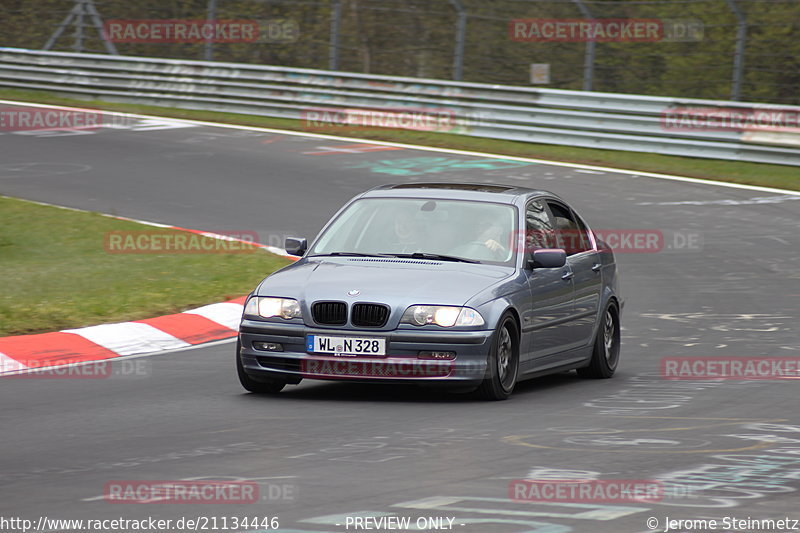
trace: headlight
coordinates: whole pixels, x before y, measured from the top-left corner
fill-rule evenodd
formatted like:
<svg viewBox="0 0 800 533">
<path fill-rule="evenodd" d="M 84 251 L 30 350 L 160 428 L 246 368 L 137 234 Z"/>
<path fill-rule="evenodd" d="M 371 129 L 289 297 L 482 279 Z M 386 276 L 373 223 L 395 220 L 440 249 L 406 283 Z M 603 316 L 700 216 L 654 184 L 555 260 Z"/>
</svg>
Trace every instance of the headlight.
<svg viewBox="0 0 800 533">
<path fill-rule="evenodd" d="M 286 298 L 260 297 L 252 297 L 247 303 L 245 307 L 244 314 L 250 316 L 259 316 L 264 318 L 279 317 L 286 319 L 298 318 L 302 317 L 300 306 L 297 300 Z"/>
<path fill-rule="evenodd" d="M 443 327 L 462 326 L 481 326 L 485 323 L 482 317 L 476 310 L 466 307 L 444 306 L 419 305 L 409 307 L 404 314 L 400 322 L 417 326 L 423 326 L 429 324 L 435 324 Z"/>
</svg>

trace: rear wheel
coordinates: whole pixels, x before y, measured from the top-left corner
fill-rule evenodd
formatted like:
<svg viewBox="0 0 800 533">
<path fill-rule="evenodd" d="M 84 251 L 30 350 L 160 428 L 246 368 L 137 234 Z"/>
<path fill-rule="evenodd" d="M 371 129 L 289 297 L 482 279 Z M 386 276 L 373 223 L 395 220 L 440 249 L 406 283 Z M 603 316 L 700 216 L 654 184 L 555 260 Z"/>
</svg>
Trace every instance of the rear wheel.
<svg viewBox="0 0 800 533">
<path fill-rule="evenodd" d="M 618 310 L 614 303 L 609 303 L 604 312 L 597 333 L 589 366 L 576 370 L 580 377 L 601 379 L 608 378 L 613 376 L 618 365 L 620 349 L 620 327 Z"/>
<path fill-rule="evenodd" d="M 249 376 L 244 370 L 241 360 L 241 344 L 237 340 L 236 355 L 236 359 L 237 373 L 241 384 L 247 391 L 255 393 L 274 394 L 279 392 L 285 387 L 286 382 L 276 379 L 263 378 L 255 379 Z"/>
<path fill-rule="evenodd" d="M 519 363 L 519 333 L 517 325 L 512 315 L 508 312 L 501 319 L 495 333 L 490 354 L 487 363 L 486 375 L 479 388 L 480 395 L 487 400 L 505 400 L 510 396 L 516 383 Z"/>
</svg>

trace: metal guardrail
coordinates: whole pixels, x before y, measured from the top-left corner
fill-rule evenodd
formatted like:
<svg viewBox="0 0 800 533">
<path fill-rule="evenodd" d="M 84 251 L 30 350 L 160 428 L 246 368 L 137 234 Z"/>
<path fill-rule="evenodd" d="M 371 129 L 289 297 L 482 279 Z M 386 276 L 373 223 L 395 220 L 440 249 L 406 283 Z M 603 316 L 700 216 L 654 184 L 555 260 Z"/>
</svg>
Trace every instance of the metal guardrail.
<svg viewBox="0 0 800 533">
<path fill-rule="evenodd" d="M 665 113 L 686 108 L 697 109 L 698 113 L 767 111 L 800 115 L 800 108 L 762 104 L 533 88 L 254 65 L 0 48 L 0 87 L 49 90 L 81 97 L 192 109 L 231 112 L 304 120 L 312 109 L 444 110 L 455 118 L 453 133 L 480 137 L 549 144 L 800 166 L 800 129 L 669 129 L 664 126 Z"/>
</svg>

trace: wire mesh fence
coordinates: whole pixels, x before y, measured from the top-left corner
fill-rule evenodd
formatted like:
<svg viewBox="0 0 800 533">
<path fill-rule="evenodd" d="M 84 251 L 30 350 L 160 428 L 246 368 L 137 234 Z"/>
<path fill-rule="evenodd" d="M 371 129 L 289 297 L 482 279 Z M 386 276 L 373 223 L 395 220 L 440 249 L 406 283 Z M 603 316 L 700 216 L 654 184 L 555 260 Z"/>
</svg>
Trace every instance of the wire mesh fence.
<svg viewBox="0 0 800 533">
<path fill-rule="evenodd" d="M 202 59 L 379 74 L 623 93 L 800 104 L 800 0 L 223 0 L 4 0 L 0 5 L 0 45 L 184 59 Z"/>
</svg>

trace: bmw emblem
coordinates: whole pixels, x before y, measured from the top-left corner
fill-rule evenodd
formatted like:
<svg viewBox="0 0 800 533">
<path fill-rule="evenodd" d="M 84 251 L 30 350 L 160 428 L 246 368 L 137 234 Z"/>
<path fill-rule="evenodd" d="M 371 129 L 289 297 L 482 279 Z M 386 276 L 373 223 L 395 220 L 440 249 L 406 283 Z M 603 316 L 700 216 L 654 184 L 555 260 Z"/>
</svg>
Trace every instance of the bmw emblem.
<svg viewBox="0 0 800 533">
<path fill-rule="evenodd" d="M 360 290 L 354 289 L 349 291 L 348 292 L 347 294 L 354 297 L 359 295 L 360 294 Z"/>
</svg>

